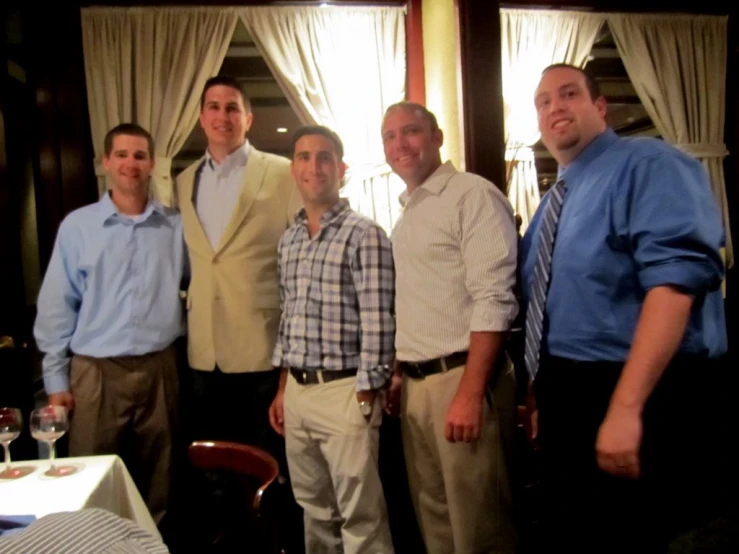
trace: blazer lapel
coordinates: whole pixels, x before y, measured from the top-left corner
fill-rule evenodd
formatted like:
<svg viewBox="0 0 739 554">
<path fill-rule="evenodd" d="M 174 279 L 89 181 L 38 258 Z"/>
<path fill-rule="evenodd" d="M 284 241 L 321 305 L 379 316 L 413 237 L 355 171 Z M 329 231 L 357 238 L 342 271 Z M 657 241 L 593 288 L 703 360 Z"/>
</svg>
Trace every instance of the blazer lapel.
<svg viewBox="0 0 739 554">
<path fill-rule="evenodd" d="M 205 161 L 204 158 L 197 167 L 195 171 L 192 179 L 184 179 L 184 186 L 182 204 L 181 210 L 189 212 L 187 215 L 189 219 L 194 220 L 194 233 L 199 245 L 212 255 L 213 251 L 211 244 L 206 235 L 196 209 L 196 195 Z"/>
<path fill-rule="evenodd" d="M 244 173 L 244 177 L 242 185 L 242 190 L 227 227 L 224 232 L 215 254 L 221 252 L 230 241 L 242 223 L 252 206 L 264 182 L 267 165 L 262 153 L 252 147 L 249 153 L 247 164 Z"/>
</svg>

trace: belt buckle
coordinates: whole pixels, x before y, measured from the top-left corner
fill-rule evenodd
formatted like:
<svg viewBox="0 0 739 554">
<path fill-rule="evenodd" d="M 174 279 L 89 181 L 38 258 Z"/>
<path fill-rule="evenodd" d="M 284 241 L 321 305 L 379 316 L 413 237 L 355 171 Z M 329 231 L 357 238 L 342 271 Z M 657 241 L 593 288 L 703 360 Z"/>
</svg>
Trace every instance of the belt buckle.
<svg viewBox="0 0 739 554">
<path fill-rule="evenodd" d="M 421 364 L 417 363 L 409 362 L 405 362 L 406 369 L 409 368 L 413 368 L 413 371 L 406 371 L 409 377 L 420 380 L 425 379 L 425 375 L 420 369 Z"/>
</svg>

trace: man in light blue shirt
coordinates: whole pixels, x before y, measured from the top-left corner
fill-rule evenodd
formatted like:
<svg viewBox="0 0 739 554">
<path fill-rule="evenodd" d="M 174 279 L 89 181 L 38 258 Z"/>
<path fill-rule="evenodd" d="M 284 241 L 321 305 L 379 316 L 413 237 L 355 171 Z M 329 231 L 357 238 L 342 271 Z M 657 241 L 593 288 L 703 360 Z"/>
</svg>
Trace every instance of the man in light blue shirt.
<svg viewBox="0 0 739 554">
<path fill-rule="evenodd" d="M 720 252 L 724 236 L 718 208 L 702 164 L 659 139 L 618 137 L 606 124 L 606 102 L 592 77 L 579 68 L 558 63 L 544 70 L 534 98 L 543 142 L 559 164 L 559 179 L 543 200 L 522 241 L 520 250 L 523 298 L 526 304 L 526 361 L 538 410 L 538 442 L 541 447 L 543 507 L 539 525 L 548 534 L 542 543 L 553 551 L 564 548 L 569 552 L 664 552 L 670 539 L 720 511 L 728 458 L 721 451 L 728 435 L 725 390 L 730 389 L 720 358 L 727 348 L 723 300 L 719 289 L 724 272 Z"/>
<path fill-rule="evenodd" d="M 180 214 L 148 199 L 148 180 L 154 164 L 153 140 L 147 131 L 135 124 L 121 124 L 106 134 L 103 164 L 114 186 L 98 202 L 72 212 L 62 221 L 37 303 L 38 313 L 33 333 L 43 354 L 43 380 L 51 404 L 64 406 L 70 411 L 69 449 L 72 456 L 119 454 L 124 459 L 157 522 L 165 513 L 169 489 L 169 476 L 178 392 L 175 340 L 184 334 L 184 321 L 179 291 L 186 265 Z"/>
</svg>

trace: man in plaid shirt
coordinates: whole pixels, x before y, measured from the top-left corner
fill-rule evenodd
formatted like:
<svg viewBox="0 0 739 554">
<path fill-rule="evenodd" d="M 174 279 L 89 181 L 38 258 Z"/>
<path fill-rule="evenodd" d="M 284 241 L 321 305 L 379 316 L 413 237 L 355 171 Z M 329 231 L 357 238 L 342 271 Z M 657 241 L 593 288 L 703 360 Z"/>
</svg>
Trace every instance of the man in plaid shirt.
<svg viewBox="0 0 739 554">
<path fill-rule="evenodd" d="M 340 182 L 345 172 L 342 142 L 334 132 L 318 125 L 299 128 L 294 135 L 291 171 L 304 202 L 294 225 L 283 234 L 278 249 L 282 315 L 272 365 L 282 368 L 279 390 L 269 410 L 271 426 L 286 438 L 287 457 L 294 495 L 304 510 L 306 551 L 311 553 L 384 554 L 393 552 L 383 492 L 378 473 L 379 427 L 382 417 L 380 393 L 389 381 L 394 353 L 394 301 L 395 279 L 391 244 L 384 231 L 372 220 L 353 211 L 346 200 L 339 197 Z"/>
</svg>

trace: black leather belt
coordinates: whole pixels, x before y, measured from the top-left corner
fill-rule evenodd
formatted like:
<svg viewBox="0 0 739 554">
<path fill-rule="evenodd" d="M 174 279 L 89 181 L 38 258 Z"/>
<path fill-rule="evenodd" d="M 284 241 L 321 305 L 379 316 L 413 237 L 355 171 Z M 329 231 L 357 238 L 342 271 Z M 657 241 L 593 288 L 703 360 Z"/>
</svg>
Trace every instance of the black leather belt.
<svg viewBox="0 0 739 554">
<path fill-rule="evenodd" d="M 428 376 L 450 370 L 466 364 L 468 352 L 457 352 L 445 357 L 422 362 L 408 362 L 400 361 L 399 363 L 401 368 L 405 374 L 414 379 L 422 379 Z"/>
<path fill-rule="evenodd" d="M 290 367 L 289 371 L 299 384 L 303 385 L 325 383 L 345 378 L 357 376 L 357 369 L 339 370 L 312 370 Z"/>
</svg>

